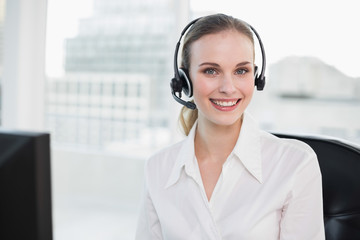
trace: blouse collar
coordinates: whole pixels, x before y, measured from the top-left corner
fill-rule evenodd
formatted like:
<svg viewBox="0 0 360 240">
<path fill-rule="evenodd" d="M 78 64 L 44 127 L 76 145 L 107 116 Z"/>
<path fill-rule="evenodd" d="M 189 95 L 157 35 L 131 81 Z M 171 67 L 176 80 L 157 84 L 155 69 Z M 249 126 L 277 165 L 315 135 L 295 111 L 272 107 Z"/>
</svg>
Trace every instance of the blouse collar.
<svg viewBox="0 0 360 240">
<path fill-rule="evenodd" d="M 253 119 L 249 113 L 245 112 L 244 115 L 243 121 L 238 140 L 232 152 L 232 153 L 236 155 L 238 159 L 244 166 L 251 175 L 261 183 L 262 183 L 262 169 L 261 152 L 260 131 L 256 123 Z M 195 158 L 194 143 L 194 139 L 197 125 L 197 121 L 195 123 L 186 139 L 184 140 L 175 160 L 175 164 L 173 168 L 169 178 L 165 186 L 166 189 L 174 184 L 179 180 L 182 169 L 185 168 L 186 172 L 194 170 L 194 166 L 193 162 Z"/>
</svg>

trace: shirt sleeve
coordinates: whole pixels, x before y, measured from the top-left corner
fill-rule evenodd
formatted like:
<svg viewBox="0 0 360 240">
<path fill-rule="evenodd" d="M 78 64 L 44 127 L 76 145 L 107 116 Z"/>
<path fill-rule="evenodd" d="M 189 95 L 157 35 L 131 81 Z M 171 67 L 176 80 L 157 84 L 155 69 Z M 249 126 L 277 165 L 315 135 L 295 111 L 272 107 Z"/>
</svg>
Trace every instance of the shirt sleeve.
<svg viewBox="0 0 360 240">
<path fill-rule="evenodd" d="M 140 210 L 136 232 L 136 236 L 135 239 L 138 240 L 162 240 L 162 234 L 161 227 L 156 210 L 154 206 L 150 195 L 147 186 L 146 181 L 145 179 L 145 184 L 142 198 L 141 203 Z M 146 175 L 145 178 L 146 180 Z"/>
<path fill-rule="evenodd" d="M 289 193 L 288 200 L 283 209 L 280 227 L 280 240 L 297 239 L 301 240 L 305 239 L 318 240 L 325 240 L 323 213 L 322 188 L 322 183 L 321 174 L 317 158 L 315 153 L 312 153 L 301 168 L 297 173 L 294 179 L 293 190 Z"/>
</svg>

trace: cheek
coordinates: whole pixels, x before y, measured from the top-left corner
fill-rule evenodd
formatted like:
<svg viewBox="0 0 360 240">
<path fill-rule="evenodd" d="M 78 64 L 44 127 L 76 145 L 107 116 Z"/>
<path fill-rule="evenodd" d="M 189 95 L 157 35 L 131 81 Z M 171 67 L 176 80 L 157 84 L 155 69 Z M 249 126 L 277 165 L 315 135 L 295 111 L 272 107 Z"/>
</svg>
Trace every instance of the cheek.
<svg viewBox="0 0 360 240">
<path fill-rule="evenodd" d="M 201 96 L 205 96 L 210 94 L 218 89 L 218 86 L 216 81 L 213 81 L 210 79 L 205 78 L 198 75 L 199 76 L 195 76 L 194 80 L 192 82 L 194 93 L 194 98 L 195 96 L 196 95 Z"/>
<path fill-rule="evenodd" d="M 201 79 L 195 79 L 197 80 L 193 81 L 193 93 L 194 99 L 195 101 L 200 98 L 204 97 L 209 94 L 210 90 L 210 88 L 208 84 L 204 81 L 199 80 Z"/>
<path fill-rule="evenodd" d="M 238 93 L 240 97 L 241 96 L 246 99 L 251 98 L 253 94 L 255 86 L 254 84 L 254 80 L 250 78 L 246 78 L 248 79 L 238 79 L 238 80 L 234 85 L 234 86 L 236 89 L 237 95 Z"/>
<path fill-rule="evenodd" d="M 255 81 L 254 77 L 250 77 L 250 75 L 246 80 L 242 82 L 241 86 L 238 87 L 241 89 L 242 89 L 242 91 L 248 95 L 252 95 L 254 91 L 255 87 Z"/>
<path fill-rule="evenodd" d="M 254 81 L 250 81 L 250 83 L 243 87 L 245 88 L 243 88 L 244 94 L 245 94 L 249 96 L 252 96 L 254 91 L 255 87 Z"/>
<path fill-rule="evenodd" d="M 208 82 L 210 81 L 204 81 L 203 79 L 199 78 L 198 78 L 194 81 L 193 82 L 193 97 L 195 104 L 199 106 L 199 108 L 202 108 L 206 106 L 211 103 L 207 100 L 211 97 L 210 96 L 214 91 L 214 86 L 213 86 Z"/>
</svg>

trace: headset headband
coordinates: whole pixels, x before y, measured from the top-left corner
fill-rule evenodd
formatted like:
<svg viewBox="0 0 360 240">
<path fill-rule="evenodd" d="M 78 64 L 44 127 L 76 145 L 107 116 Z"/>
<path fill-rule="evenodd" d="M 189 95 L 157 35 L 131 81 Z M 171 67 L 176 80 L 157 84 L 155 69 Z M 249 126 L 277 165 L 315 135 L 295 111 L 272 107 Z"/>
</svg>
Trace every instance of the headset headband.
<svg viewBox="0 0 360 240">
<path fill-rule="evenodd" d="M 176 79 L 180 79 L 180 75 L 178 69 L 178 53 L 180 46 L 182 38 L 189 28 L 196 22 L 202 18 L 203 17 L 201 17 L 194 20 L 193 20 L 187 25 L 185 27 L 182 31 L 179 39 L 176 45 L 174 56 L 174 71 L 175 77 Z"/>
</svg>

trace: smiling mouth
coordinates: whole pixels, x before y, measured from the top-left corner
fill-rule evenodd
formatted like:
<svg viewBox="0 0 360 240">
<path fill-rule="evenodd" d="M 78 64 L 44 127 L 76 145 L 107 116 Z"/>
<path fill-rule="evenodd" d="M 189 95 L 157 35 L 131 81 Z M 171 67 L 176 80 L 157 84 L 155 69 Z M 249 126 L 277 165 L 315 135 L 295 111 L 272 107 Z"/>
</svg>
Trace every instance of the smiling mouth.
<svg viewBox="0 0 360 240">
<path fill-rule="evenodd" d="M 220 100 L 210 99 L 211 102 L 220 107 L 231 107 L 236 105 L 241 99 L 234 100 L 228 101 Z"/>
</svg>

